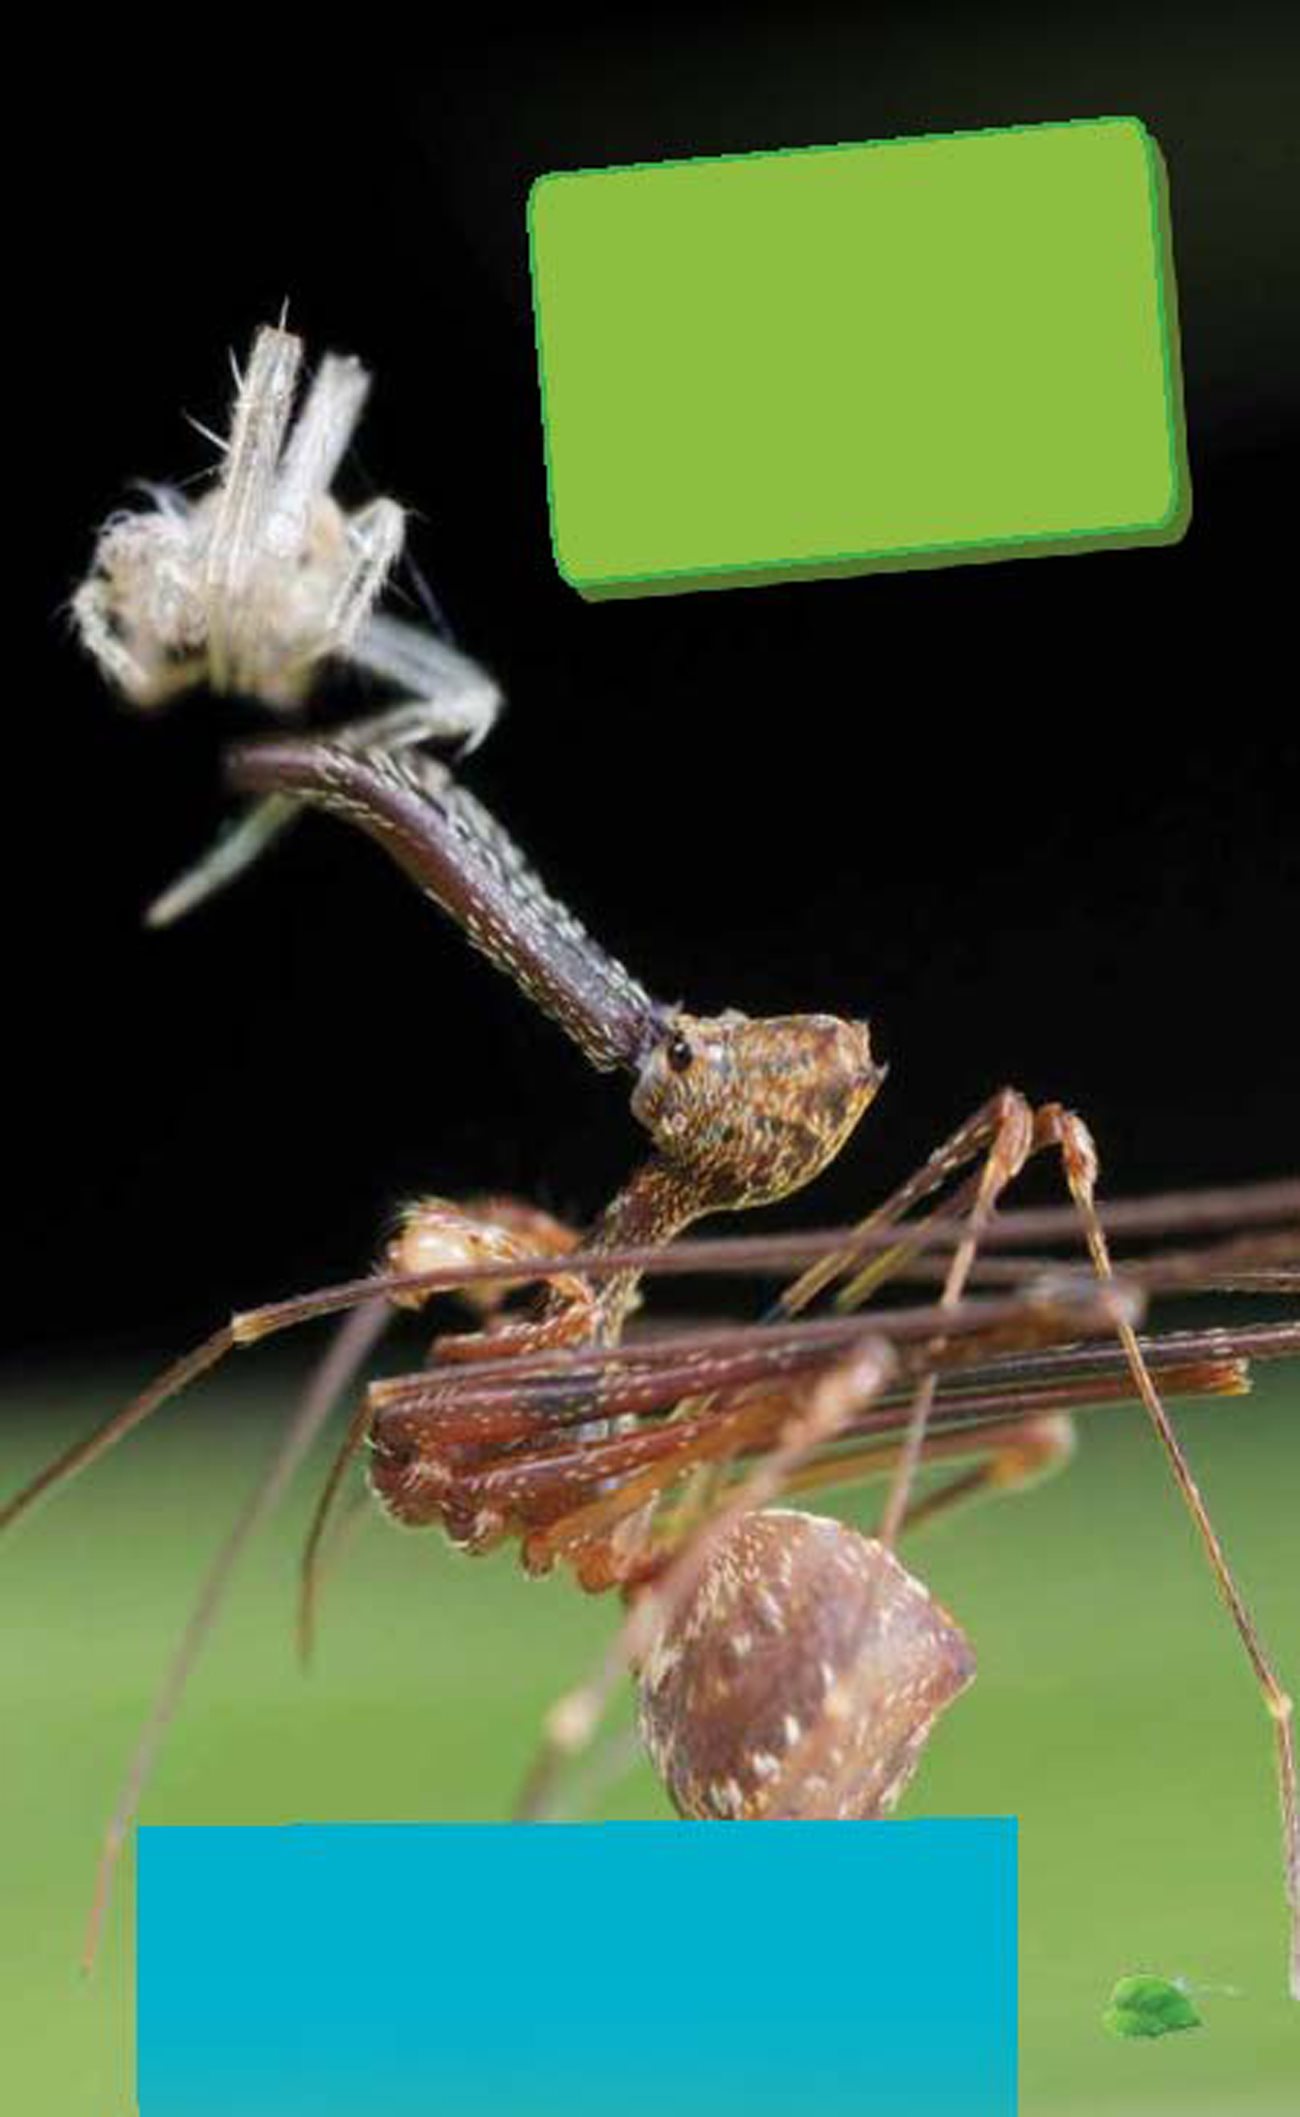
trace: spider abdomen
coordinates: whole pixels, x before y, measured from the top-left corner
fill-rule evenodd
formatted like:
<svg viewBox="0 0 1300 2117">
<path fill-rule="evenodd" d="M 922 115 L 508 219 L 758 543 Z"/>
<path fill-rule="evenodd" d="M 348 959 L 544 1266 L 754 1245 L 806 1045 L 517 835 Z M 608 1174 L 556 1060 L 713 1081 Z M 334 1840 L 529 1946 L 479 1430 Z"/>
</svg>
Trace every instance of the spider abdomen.
<svg viewBox="0 0 1300 2117">
<path fill-rule="evenodd" d="M 888 1815 L 912 1775 L 937 1715 L 973 1680 L 975 1655 L 961 1629 L 887 1548 L 843 1524 L 805 1513 L 773 1509 L 745 1516 L 717 1542 L 684 1606 L 672 1615 L 638 1676 L 641 1736 L 679 1814 L 698 1819 L 863 1819 Z"/>
</svg>

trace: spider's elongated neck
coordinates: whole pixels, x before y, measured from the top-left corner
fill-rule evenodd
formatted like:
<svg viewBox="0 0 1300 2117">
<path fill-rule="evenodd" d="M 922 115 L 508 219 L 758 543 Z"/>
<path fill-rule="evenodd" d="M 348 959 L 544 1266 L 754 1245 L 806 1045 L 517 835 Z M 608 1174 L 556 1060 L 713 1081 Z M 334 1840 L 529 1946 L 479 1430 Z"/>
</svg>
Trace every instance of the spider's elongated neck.
<svg viewBox="0 0 1300 2117">
<path fill-rule="evenodd" d="M 640 1165 L 607 1206 L 585 1239 L 588 1247 L 599 1250 L 666 1244 L 693 1222 L 716 1208 L 693 1173 L 656 1154 Z M 614 1344 L 635 1301 L 642 1274 L 633 1268 L 602 1280 L 598 1295 L 595 1341 L 602 1344 Z"/>
<path fill-rule="evenodd" d="M 796 1016 L 756 1021 L 735 1013 L 705 1019 L 677 1013 L 641 1065 L 631 1107 L 654 1141 L 655 1151 L 608 1205 L 588 1240 L 598 1248 L 663 1245 L 704 1215 L 773 1203 L 806 1185 L 837 1155 L 875 1094 L 885 1071 L 873 1060 L 867 1026 L 827 1016 Z M 630 1271 L 605 1280 L 598 1297 L 599 1334 L 606 1343 L 615 1339 L 634 1300 L 639 1274 Z"/>
</svg>

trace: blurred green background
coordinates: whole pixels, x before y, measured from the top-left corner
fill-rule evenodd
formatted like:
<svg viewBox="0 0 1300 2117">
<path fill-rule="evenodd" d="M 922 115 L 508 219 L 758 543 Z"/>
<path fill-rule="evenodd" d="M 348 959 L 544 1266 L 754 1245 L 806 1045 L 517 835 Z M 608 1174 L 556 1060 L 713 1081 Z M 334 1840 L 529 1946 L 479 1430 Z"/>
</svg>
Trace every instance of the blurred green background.
<svg viewBox="0 0 1300 2117">
<path fill-rule="evenodd" d="M 916 1540 L 909 1556 L 974 1636 L 981 1678 L 939 1728 L 905 1813 L 1016 1813 L 1021 1820 L 1022 2106 L 1028 2113 L 1227 2112 L 1252 2117 L 1294 2112 L 1300 2072 L 1300 2010 L 1285 1997 L 1284 1922 L 1269 1728 L 1161 1462 L 1136 1411 L 1093 1414 L 1070 1472 L 1014 1503 L 984 1505 Z M 1 1963 L 14 2018 L 4 2037 L 5 2104 L 29 2117 L 123 2117 L 132 2099 L 131 1873 L 122 1876 L 98 1972 L 83 1982 L 76 1963 L 100 1829 L 133 1737 L 198 1575 L 265 1451 L 309 1359 L 265 1352 L 159 1421 L 38 1515 L 4 1551 Z M 497 1818 L 507 1812 L 544 1706 L 587 1668 L 616 1615 L 559 1581 L 527 1582 L 508 1555 L 474 1561 L 369 1520 L 328 1593 L 318 1666 L 304 1679 L 294 1664 L 290 1627 L 297 1540 L 313 1483 L 310 1476 L 253 1554 L 168 1745 L 144 1811 L 151 1822 L 272 1823 L 298 1818 Z M 1300 1681 L 1300 1378 L 1265 1375 L 1252 1399 L 1187 1409 L 1181 1422 L 1222 1530 L 1286 1674 Z M 3 1387 L 4 1488 L 127 1392 L 139 1370 L 9 1372 Z M 1204 1997 L 1205 2029 L 1152 2044 L 1115 2043 L 1099 2016 L 1115 1977 L 1138 1968 L 1233 1990 Z M 609 1793 L 603 1813 L 653 1817 L 666 1812 L 649 1772 L 640 1767 Z M 592 1906 L 616 1960 L 621 1905 Z M 455 1905 L 429 1905 L 430 1933 L 454 1939 Z M 501 1904 L 502 1941 L 520 1932 L 524 1906 Z M 840 1512 L 870 1521 L 870 1495 L 846 1494 Z M 939 1980 L 964 1974 L 934 1934 Z"/>
</svg>

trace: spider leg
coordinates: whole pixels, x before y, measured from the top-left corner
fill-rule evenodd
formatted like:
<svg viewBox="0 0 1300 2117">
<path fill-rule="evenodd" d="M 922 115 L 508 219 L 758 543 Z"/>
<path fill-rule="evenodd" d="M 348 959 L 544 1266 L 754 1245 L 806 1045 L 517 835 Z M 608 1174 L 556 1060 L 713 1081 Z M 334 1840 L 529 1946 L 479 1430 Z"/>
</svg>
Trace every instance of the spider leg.
<svg viewBox="0 0 1300 2117">
<path fill-rule="evenodd" d="M 1293 1701 L 1281 1683 L 1238 1584 L 1190 1466 L 1170 1420 L 1132 1324 L 1120 1318 L 1116 1327 L 1136 1388 L 1199 1537 L 1221 1595 L 1234 1624 L 1274 1728 L 1277 1776 L 1282 1823 L 1284 1880 L 1290 1923 L 1289 1977 L 1292 1997 L 1300 2001 L 1300 1814 L 1293 1726 Z M 1096 1205 L 1097 1153 L 1086 1124 L 1077 1115 L 1054 1103 L 1037 1112 L 1036 1133 L 1039 1143 L 1058 1149 L 1069 1189 L 1079 1215 L 1091 1261 L 1100 1282 L 1114 1279 L 1109 1248 Z"/>
<path fill-rule="evenodd" d="M 887 1339 L 864 1333 L 862 1338 L 808 1387 L 791 1394 L 777 1443 L 697 1532 L 669 1558 L 642 1549 L 633 1563 L 622 1557 L 628 1580 L 652 1568 L 652 1577 L 636 1597 L 612 1645 L 591 1678 L 559 1701 L 546 1716 L 542 1741 L 516 1805 L 517 1819 L 543 1821 L 553 1814 L 558 1780 L 572 1758 L 590 1745 L 613 1690 L 629 1669 L 642 1665 L 693 1590 L 717 1544 L 743 1515 L 765 1506 L 780 1494 L 788 1477 L 888 1384 L 895 1370 L 895 1355 Z"/>
<path fill-rule="evenodd" d="M 312 1378 L 298 1408 L 207 1571 L 134 1750 L 103 1841 L 85 1939 L 84 1959 L 88 1967 L 96 1954 L 116 1865 L 164 1738 L 198 1658 L 218 1616 L 236 1566 L 253 1534 L 273 1511 L 337 1401 L 371 1353 L 391 1317 L 390 1301 L 356 1284 L 339 1289 L 340 1302 L 327 1295 L 289 1303 L 287 1311 L 257 1310 L 238 1317 L 179 1361 L 112 1420 L 40 1473 L 0 1514 L 0 1528 L 11 1525 L 52 1485 L 83 1468 L 125 1433 L 240 1346 L 339 1304 L 353 1309 Z M 507 1200 L 488 1202 L 516 1221 L 511 1254 L 548 1247 L 558 1253 L 572 1244 L 572 1233 L 550 1218 Z M 328 1500 L 351 1451 L 344 1447 L 325 1491 Z M 466 1226 L 482 1225 L 482 1207 L 477 1218 L 470 1212 L 461 1216 Z M 441 1261 L 446 1264 L 452 1252 L 444 1245 Z M 320 1506 L 316 1518 L 323 1527 L 325 1508 Z"/>
<path fill-rule="evenodd" d="M 371 1351 L 389 1320 L 388 1304 L 375 1300 L 349 1315 L 310 1382 L 268 1465 L 261 1473 L 204 1576 L 179 1639 L 139 1736 L 103 1838 L 83 1948 L 83 1965 L 88 1969 L 96 1956 L 115 1869 L 164 1739 L 200 1654 L 215 1624 L 236 1566 L 252 1536 L 275 1509 L 343 1391 Z"/>
<path fill-rule="evenodd" d="M 920 1168 L 855 1226 L 847 1245 L 812 1264 L 780 1297 L 776 1307 L 783 1314 L 799 1313 L 838 1279 L 848 1279 L 836 1298 L 842 1308 L 857 1307 L 924 1248 L 928 1223 L 911 1236 L 904 1232 L 897 1245 L 879 1249 L 875 1239 L 974 1160 L 994 1149 L 999 1163 L 1009 1163 L 1029 1113 L 1023 1097 L 1013 1089 L 1004 1089 L 987 1101 L 930 1154 Z M 950 1216 L 975 1202 L 983 1177 L 979 1177 L 941 1211 Z"/>
<path fill-rule="evenodd" d="M 0 1535 L 24 1518 L 44 1496 L 91 1465 L 126 1436 L 224 1362 L 229 1355 L 314 1319 L 359 1308 L 381 1296 L 385 1299 L 454 1290 L 457 1274 L 452 1267 L 429 1276 L 432 1284 L 416 1289 L 408 1277 L 376 1273 L 240 1312 L 158 1374 L 123 1407 L 44 1466 L 0 1508 Z"/>
<path fill-rule="evenodd" d="M 861 1226 L 875 1228 L 903 1198 L 910 1204 L 979 1148 L 991 1125 L 993 1132 L 965 1236 L 952 1255 L 939 1306 L 961 1297 L 981 1235 L 1002 1190 L 1031 1154 L 1051 1150 L 1059 1157 L 1093 1270 L 1102 1285 L 1114 1280 L 1109 1249 L 1096 1203 L 1097 1153 L 1083 1119 L 1054 1102 L 1032 1110 L 1014 1090 L 1006 1090 L 940 1148 L 888 1205 Z M 1292 1995 L 1300 2000 L 1300 1812 L 1293 1727 L 1293 1704 L 1268 1655 L 1166 1410 L 1130 1319 L 1117 1318 L 1115 1328 L 1137 1395 L 1160 1442 L 1243 1647 L 1273 1726 L 1283 1839 L 1284 1883 L 1290 1923 L 1289 1967 Z M 938 1380 L 930 1375 L 917 1390 L 905 1443 L 894 1472 L 880 1532 L 881 1541 L 891 1545 L 907 1515 Z M 887 1278 L 891 1266 L 909 1253 L 902 1245 L 875 1257 L 840 1290 L 840 1305 L 851 1306 Z M 819 1288 L 835 1276 L 836 1260 L 807 1272 L 792 1292 L 795 1299 L 814 1280 Z"/>
<path fill-rule="evenodd" d="M 166 1732 L 217 1617 L 236 1566 L 251 1537 L 276 1506 L 337 1401 L 371 1353 L 391 1317 L 390 1303 L 380 1295 L 358 1299 L 313 1377 L 296 1412 L 206 1573 L 133 1753 L 103 1841 L 85 1939 L 84 1960 L 88 1966 L 96 1954 L 115 1868 Z M 53 1483 L 83 1467 L 128 1430 L 235 1349 L 279 1327 L 268 1311 L 261 1309 L 238 1318 L 173 1367 L 104 1428 L 51 1465 L 0 1514 L 0 1526 L 7 1526 Z M 550 1218 L 507 1200 L 487 1202 L 515 1222 L 509 1255 L 548 1247 L 558 1253 L 572 1244 L 572 1233 Z M 357 1418 L 333 1468 L 316 1515 L 309 1550 L 313 1559 L 330 1500 L 350 1456 Z M 461 1216 L 464 1229 L 477 1231 L 480 1239 L 469 1255 L 486 1254 L 482 1238 L 484 1208 Z M 321 1304 L 309 1296 L 305 1304 L 290 1304 L 292 1322 L 321 1311 Z M 310 1644 L 310 1602 L 305 1605 L 308 1630 L 299 1632 L 304 1655 Z M 444 1242 L 440 1262 L 447 1264 L 453 1249 Z M 341 1290 L 356 1297 L 359 1288 Z"/>
<path fill-rule="evenodd" d="M 927 1435 L 925 1462 L 977 1460 L 974 1466 L 913 1504 L 905 1525 L 909 1528 L 985 1491 L 1011 1491 L 1052 1473 L 1073 1451 L 1073 1423 L 1061 1406 L 1091 1406 L 1114 1399 L 1132 1403 L 1132 1385 L 1126 1371 L 1060 1380 L 1050 1352 L 1040 1361 L 1030 1355 L 1002 1363 L 1014 1373 L 1014 1386 L 995 1386 L 999 1366 L 975 1363 L 958 1378 L 960 1389 L 941 1394 L 937 1415 L 945 1424 Z M 709 1438 L 713 1484 L 697 1504 L 689 1483 L 685 1504 L 675 1508 L 671 1527 L 630 1554 L 612 1533 L 623 1511 L 642 1503 L 668 1480 L 647 1472 L 623 1489 L 621 1501 L 605 1498 L 566 1516 L 528 1540 L 534 1556 L 563 1553 L 589 1588 L 654 1580 L 692 1530 L 701 1508 L 717 1504 L 725 1489 L 715 1482 L 749 1455 L 769 1447 L 792 1411 L 788 1392 L 720 1414 L 732 1427 L 728 1437 L 699 1422 Z M 576 1812 L 625 1765 L 628 1736 L 621 1731 L 596 1743 L 580 1782 L 571 1780 L 565 1767 L 595 1732 L 581 1710 L 558 1708 L 558 1740 L 545 1743 L 532 1768 L 517 1812 L 539 1820 Z M 890 1474 L 900 1451 L 898 1436 L 884 1428 L 891 1397 L 905 1411 L 907 1393 L 894 1387 L 877 1397 L 861 1423 L 880 1428 L 879 1437 L 811 1459 L 787 1472 L 781 1494 L 789 1499 Z M 1157 1340 L 1151 1351 L 1164 1365 L 1167 1386 L 1183 1393 L 1233 1394 L 1245 1387 L 1242 1363 L 1217 1346 L 1169 1344 Z M 662 1431 L 674 1434 L 702 1467 L 689 1433 L 673 1423 Z M 1043 1378 L 1035 1391 L 1024 1386 L 1041 1367 Z M 844 1430 L 851 1435 L 858 1427 L 855 1417 Z M 1042 1335 L 1059 1331 L 1059 1317 Z"/>
<path fill-rule="evenodd" d="M 728 1422 L 731 1432 L 708 1449 L 690 1449 L 695 1461 L 710 1451 L 722 1462 L 750 1451 L 761 1451 L 757 1465 L 721 1495 L 713 1513 L 686 1538 L 653 1537 L 645 1527 L 630 1546 L 611 1537 L 612 1525 L 651 1493 L 651 1474 L 530 1536 L 525 1548 L 532 1563 L 563 1549 L 586 1586 L 642 1586 L 624 1625 L 594 1674 L 547 1715 L 542 1743 L 515 1812 L 525 1819 L 541 1820 L 553 1813 L 557 1788 L 570 1759 L 590 1745 L 614 1687 L 628 1670 L 644 1664 L 694 1588 L 717 1543 L 743 1515 L 768 1504 L 811 1468 L 815 1457 L 891 1387 L 897 1377 L 936 1364 L 958 1367 L 1010 1349 L 1019 1350 L 1110 1327 L 1079 1288 L 1061 1288 L 1059 1296 L 1000 1304 L 980 1314 L 958 1306 L 863 1320 L 875 1325 L 785 1391 L 713 1415 Z M 964 1338 L 936 1338 L 946 1314 Z M 706 1433 L 711 1422 L 706 1408 L 698 1417 Z M 585 1532 L 593 1541 L 573 1547 Z"/>
<path fill-rule="evenodd" d="M 991 1490 L 1017 1490 L 1060 1468 L 1074 1452 L 1074 1423 L 1062 1410 L 1033 1411 L 1030 1397 L 1019 1403 L 1013 1391 L 1003 1419 L 988 1415 L 997 1402 L 997 1391 L 970 1389 L 968 1376 L 957 1375 L 958 1388 L 942 1399 L 943 1416 L 956 1418 L 954 1430 L 924 1433 L 926 1463 L 974 1457 L 980 1459 L 907 1507 L 900 1526 L 911 1527 Z M 826 1693 L 818 1711 L 763 1786 L 763 1817 L 839 1816 L 861 1778 L 861 1743 L 845 1739 L 845 1722 L 851 1713 L 857 1674 L 856 1656 Z M 799 1465 L 786 1483 L 788 1492 L 806 1492 L 853 1477 L 883 1475 L 909 1459 L 915 1423 L 915 1397 L 902 1447 L 889 1437 Z M 1190 1362 L 1181 1372 L 1193 1387 L 1233 1393 L 1243 1385 L 1238 1362 L 1211 1359 L 1202 1364 Z M 927 1417 L 942 1378 L 937 1369 L 927 1379 Z M 1060 1327 L 1042 1318 L 1043 1345 L 1049 1348 Z M 986 1403 L 983 1414 L 974 1416 L 981 1393 Z M 945 1363 L 945 1347 L 935 1346 L 938 1362 Z M 1169 1378 L 1176 1381 L 1181 1370 L 1171 1364 Z M 808 1807 L 809 1789 L 815 1789 L 815 1807 Z M 882 1414 L 872 1411 L 866 1422 L 873 1422 Z M 1020 1358 L 1021 1369 L 1034 1363 Z"/>
<path fill-rule="evenodd" d="M 1033 1143 L 1033 1122 L 1027 1103 L 1013 1090 L 1004 1090 L 930 1160 L 941 1177 L 953 1166 L 953 1158 L 977 1152 L 988 1140 L 963 1238 L 953 1252 L 942 1288 L 939 1307 L 951 1310 L 960 1300 L 978 1250 L 979 1238 L 1005 1185 L 1020 1171 Z M 912 1486 L 924 1446 L 926 1429 L 939 1378 L 936 1368 L 920 1382 L 913 1401 L 906 1434 L 890 1489 L 879 1533 L 881 1543 L 891 1548 L 906 1514 Z M 873 1284 L 882 1283 L 894 1251 L 876 1260 L 870 1276 Z"/>
<path fill-rule="evenodd" d="M 1053 1107 L 1035 1115 L 1021 1096 L 1008 1089 L 978 1112 L 862 1227 L 876 1234 L 953 1175 L 966 1160 L 982 1156 L 981 1169 L 926 1224 L 927 1230 L 963 1211 L 966 1218 L 945 1277 L 939 1310 L 955 1311 L 974 1261 L 979 1237 L 1000 1195 L 1031 1152 L 1058 1144 L 1063 1115 Z M 843 1458 L 789 1467 L 788 1481 L 805 1488 L 841 1479 L 855 1468 L 894 1469 L 892 1528 L 915 1522 L 977 1491 L 1018 1484 L 1063 1460 L 1073 1441 L 1068 1420 L 1056 1410 L 1028 1423 L 1022 1415 L 983 1439 L 996 1443 L 986 1463 L 913 1506 L 912 1481 L 921 1455 L 971 1453 L 970 1440 L 930 1441 L 928 1423 L 946 1347 L 938 1333 L 931 1342 L 932 1366 L 915 1392 L 903 1447 L 891 1442 L 883 1459 L 878 1445 L 859 1466 Z M 546 1745 L 526 1792 L 525 1813 L 545 1814 L 564 1757 L 587 1744 L 617 1675 L 637 1658 L 638 1644 L 631 1621 L 597 1678 L 562 1702 L 548 1723 Z M 849 1306 L 904 1267 L 925 1244 L 926 1229 L 906 1235 L 854 1272 L 841 1299 Z M 851 1246 L 805 1273 L 779 1306 L 792 1311 L 855 1263 Z M 569 1542 L 586 1525 L 594 1530 L 620 1510 L 599 1501 L 579 1515 L 531 1539 L 533 1547 Z M 613 1576 L 634 1580 L 638 1563 L 653 1576 L 655 1557 L 643 1541 L 638 1555 L 610 1548 L 603 1557 Z M 1240 1386 L 1240 1371 L 1233 1363 L 1213 1364 L 1189 1377 L 1199 1387 L 1230 1390 Z M 658 1581 L 637 1607 L 653 1616 Z M 1136 1342 L 1130 1321 L 1118 1318 L 1123 1343 Z M 597 1554 L 589 1550 L 578 1564 L 589 1571 Z M 1088 1401 L 1082 1387 L 1075 1401 Z"/>
<path fill-rule="evenodd" d="M 1002 1423 L 982 1419 L 966 1430 L 929 1432 L 925 1443 L 924 1464 L 977 1459 L 972 1467 L 910 1503 L 902 1525 L 908 1531 L 961 1503 L 992 1492 L 1012 1492 L 1035 1483 L 1068 1464 L 1076 1449 L 1074 1422 L 1066 1412 L 1048 1412 L 1028 1416 L 1011 1411 Z M 896 1440 L 883 1439 L 842 1451 L 793 1473 L 786 1488 L 792 1494 L 805 1494 L 889 1474 L 895 1467 L 902 1448 Z"/>
</svg>

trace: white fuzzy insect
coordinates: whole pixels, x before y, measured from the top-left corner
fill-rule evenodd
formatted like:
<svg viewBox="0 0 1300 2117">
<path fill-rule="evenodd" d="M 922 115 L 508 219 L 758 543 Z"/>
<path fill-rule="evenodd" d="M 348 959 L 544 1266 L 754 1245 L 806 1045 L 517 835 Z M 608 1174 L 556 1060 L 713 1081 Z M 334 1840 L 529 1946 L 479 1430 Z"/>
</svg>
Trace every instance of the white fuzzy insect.
<svg viewBox="0 0 1300 2117">
<path fill-rule="evenodd" d="M 170 486 L 147 487 L 148 506 L 112 516 L 98 536 L 89 573 L 73 599 L 73 614 L 83 642 L 114 686 L 133 707 L 150 712 L 196 686 L 253 697 L 284 719 L 302 711 L 324 662 L 347 663 L 392 686 L 398 697 L 382 709 L 335 732 L 333 738 L 365 752 L 407 749 L 436 739 L 476 747 L 501 711 L 502 697 L 490 674 L 432 630 L 377 608 L 405 538 L 405 512 L 392 498 L 380 497 L 349 514 L 330 491 L 362 412 L 371 378 L 355 357 L 325 355 L 294 419 L 304 343 L 282 327 L 258 331 L 237 391 L 218 476 L 195 499 Z M 273 796 L 254 805 L 152 906 L 149 924 L 168 924 L 240 873 L 298 813 L 294 804 Z"/>
</svg>

